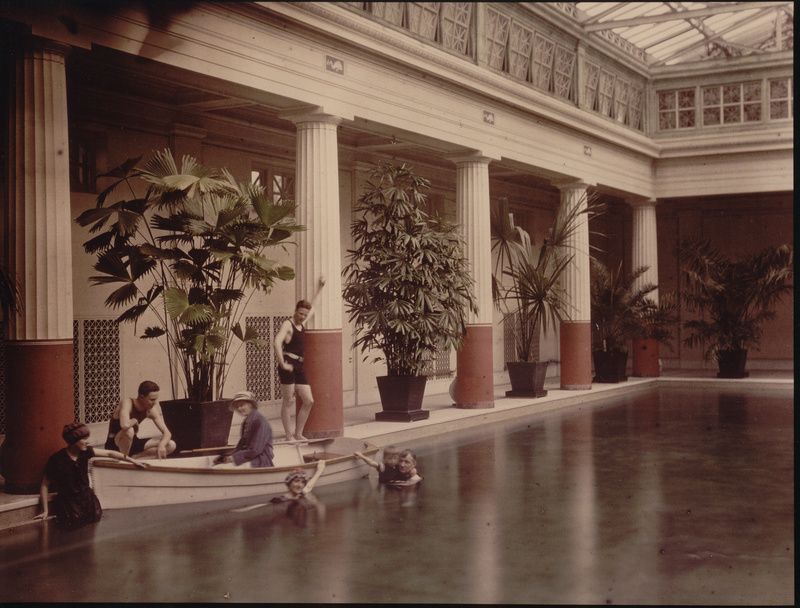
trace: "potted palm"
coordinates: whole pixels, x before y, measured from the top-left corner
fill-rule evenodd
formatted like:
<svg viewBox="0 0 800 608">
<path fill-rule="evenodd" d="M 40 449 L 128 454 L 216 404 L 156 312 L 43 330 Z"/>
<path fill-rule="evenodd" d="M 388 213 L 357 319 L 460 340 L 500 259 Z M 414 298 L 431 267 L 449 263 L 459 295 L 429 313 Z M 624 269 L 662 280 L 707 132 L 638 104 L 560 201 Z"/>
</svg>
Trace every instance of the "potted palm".
<svg viewBox="0 0 800 608">
<path fill-rule="evenodd" d="M 385 361 L 388 375 L 377 378 L 383 411 L 376 413 L 376 420 L 411 421 L 426 418 L 430 415 L 421 405 L 427 378 L 423 374 L 426 364 L 439 348 L 459 348 L 466 330 L 466 315 L 476 307 L 462 239 L 457 228 L 423 211 L 430 182 L 415 174 L 410 166 L 382 163 L 374 168 L 355 209 L 356 217 L 352 225 L 353 249 L 347 251 L 348 263 L 344 269 L 344 297 L 350 321 L 354 323 L 354 347 L 360 347 L 366 359 L 371 355 L 374 361 Z"/>
<path fill-rule="evenodd" d="M 159 341 L 167 353 L 173 396 L 182 391 L 186 398 L 162 402 L 165 418 L 180 449 L 226 444 L 232 417 L 223 395 L 229 365 L 245 342 L 264 347 L 255 330 L 242 323 L 246 307 L 255 292 L 268 292 L 276 281 L 293 279 L 293 270 L 266 257 L 269 249 L 284 246 L 292 234 L 300 228 L 293 219 L 295 205 L 290 201 L 273 202 L 260 185 L 237 181 L 229 172 L 201 166 L 191 156 L 184 156 L 179 169 L 170 150 L 160 151 L 139 167 L 140 158 L 130 159 L 106 175 L 115 181 L 97 197 L 97 206 L 82 213 L 75 221 L 97 235 L 84 242 L 84 249 L 97 257 L 93 285 L 120 285 L 106 298 L 106 305 L 115 309 L 124 308 L 117 321 L 135 324 L 148 312 L 157 322 L 143 330 L 140 338 Z M 124 183 L 132 195 L 109 205 L 109 195 Z M 144 195 L 136 195 L 136 185 L 146 186 Z"/>
<path fill-rule="evenodd" d="M 492 280 L 493 299 L 502 313 L 504 323 L 514 323 L 516 361 L 506 361 L 511 387 L 505 394 L 512 397 L 541 397 L 547 394 L 544 385 L 548 361 L 538 361 L 538 338 L 540 331 L 545 334 L 562 320 L 569 318 L 568 301 L 560 280 L 573 257 L 565 245 L 576 229 L 581 212 L 579 204 L 566 211 L 561 207 L 548 236 L 539 246 L 532 243 L 529 234 L 519 226 L 515 226 L 505 198 L 491 209 L 492 250 L 494 261 Z M 591 200 L 585 209 L 587 214 L 594 214 L 598 208 Z"/>
<path fill-rule="evenodd" d="M 616 269 L 610 269 L 596 258 L 592 258 L 590 283 L 591 305 L 592 354 L 595 371 L 594 382 L 613 383 L 627 380 L 627 371 L 628 343 L 631 339 L 642 335 L 642 318 L 645 310 L 652 306 L 652 302 L 647 296 L 658 287 L 650 283 L 637 285 L 638 280 L 649 268 L 643 265 L 630 273 L 623 273 L 621 261 Z"/>
<path fill-rule="evenodd" d="M 706 240 L 700 241 L 683 241 L 679 252 L 684 282 L 684 289 L 681 296 L 689 311 L 700 313 L 701 317 L 684 321 L 683 325 L 690 333 L 683 341 L 688 347 L 702 346 L 704 360 L 714 357 L 719 365 L 718 378 L 742 378 L 749 374 L 745 371 L 748 348 L 757 347 L 763 332 L 763 323 L 775 317 L 774 307 L 784 295 L 792 290 L 793 248 L 788 245 L 768 247 L 757 253 L 733 260 L 723 255 Z"/>
</svg>

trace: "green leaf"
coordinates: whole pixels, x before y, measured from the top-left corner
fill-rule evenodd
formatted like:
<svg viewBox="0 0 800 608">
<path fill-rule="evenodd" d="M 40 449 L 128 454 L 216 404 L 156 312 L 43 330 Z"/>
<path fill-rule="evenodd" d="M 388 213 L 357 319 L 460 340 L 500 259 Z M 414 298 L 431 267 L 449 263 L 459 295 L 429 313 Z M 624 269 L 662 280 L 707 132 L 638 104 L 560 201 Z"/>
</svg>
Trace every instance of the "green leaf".
<svg viewBox="0 0 800 608">
<path fill-rule="evenodd" d="M 164 297 L 166 309 L 169 316 L 175 320 L 179 319 L 189 307 L 189 300 L 188 295 L 183 289 L 176 287 L 169 287 L 164 292 Z"/>
<path fill-rule="evenodd" d="M 146 339 L 157 338 L 166 334 L 166 332 L 163 328 L 159 327 L 148 327 L 144 329 L 144 334 L 139 338 Z"/>
</svg>

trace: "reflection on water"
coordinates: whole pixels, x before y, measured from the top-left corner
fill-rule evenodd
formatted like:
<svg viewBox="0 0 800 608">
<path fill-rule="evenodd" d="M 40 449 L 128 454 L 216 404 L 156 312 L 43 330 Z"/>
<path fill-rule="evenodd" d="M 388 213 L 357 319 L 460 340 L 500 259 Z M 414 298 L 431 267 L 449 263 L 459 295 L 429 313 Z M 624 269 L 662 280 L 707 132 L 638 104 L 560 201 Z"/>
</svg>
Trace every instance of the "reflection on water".
<svg viewBox="0 0 800 608">
<path fill-rule="evenodd" d="M 414 443 L 424 480 L 420 485 L 400 490 L 378 487 L 373 470 L 371 478 L 314 489 L 318 503 L 263 505 L 244 512 L 231 509 L 263 502 L 250 498 L 236 503 L 109 511 L 98 525 L 68 533 L 37 524 L 0 533 L 1 601 L 135 601 L 561 603 L 793 603 L 793 426 L 791 393 L 669 388 L 549 413 L 525 420 L 492 425 Z"/>
</svg>

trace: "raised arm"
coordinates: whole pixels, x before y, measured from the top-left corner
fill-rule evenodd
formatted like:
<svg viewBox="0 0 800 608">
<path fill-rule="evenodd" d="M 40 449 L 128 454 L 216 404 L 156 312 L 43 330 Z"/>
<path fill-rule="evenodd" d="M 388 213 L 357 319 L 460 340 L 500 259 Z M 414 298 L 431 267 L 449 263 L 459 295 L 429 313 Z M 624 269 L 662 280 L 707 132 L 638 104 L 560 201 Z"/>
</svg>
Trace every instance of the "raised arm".
<svg viewBox="0 0 800 608">
<path fill-rule="evenodd" d="M 317 463 L 317 467 L 315 473 L 302 490 L 303 494 L 309 494 L 313 489 L 316 483 L 320 477 L 325 468 L 326 464 L 324 460 L 319 460 Z"/>
<path fill-rule="evenodd" d="M 315 304 L 321 292 L 322 288 L 326 283 L 326 279 L 324 275 L 320 275 L 318 281 L 316 290 L 311 300 L 311 308 L 305 322 L 307 324 L 309 320 L 314 314 L 316 309 Z"/>
</svg>

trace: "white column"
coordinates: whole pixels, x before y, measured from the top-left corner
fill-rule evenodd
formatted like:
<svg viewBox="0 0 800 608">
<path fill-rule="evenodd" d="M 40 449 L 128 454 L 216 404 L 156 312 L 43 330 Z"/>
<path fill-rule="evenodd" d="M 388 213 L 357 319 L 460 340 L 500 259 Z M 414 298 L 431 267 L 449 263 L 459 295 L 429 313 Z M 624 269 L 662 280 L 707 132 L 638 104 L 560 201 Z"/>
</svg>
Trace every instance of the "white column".
<svg viewBox="0 0 800 608">
<path fill-rule="evenodd" d="M 470 313 L 468 320 L 469 325 L 492 323 L 491 258 L 490 205 L 488 166 L 492 159 L 488 157 L 477 154 L 472 156 L 453 158 L 457 168 L 456 196 L 457 200 L 457 222 L 460 226 L 466 243 L 466 254 L 473 279 L 475 283 L 474 288 L 478 309 L 478 314 Z"/>
<path fill-rule="evenodd" d="M 8 326 L 6 385 L 7 423 L 2 455 L 2 466 L 6 493 L 35 493 L 48 456 L 62 446 L 61 429 L 73 416 L 72 392 L 73 356 L 73 301 L 68 130 L 65 57 L 68 47 L 42 39 L 30 38 L 8 46 L 15 56 L 14 71 L 1 74 L 12 94 L 9 99 L 8 183 L 5 232 L 0 239 L 9 268 L 19 283 L 23 302 L 19 310 L 10 316 Z"/>
<path fill-rule="evenodd" d="M 566 290 L 569 304 L 569 316 L 571 322 L 586 321 L 591 320 L 590 287 L 589 236 L 588 219 L 586 211 L 589 184 L 581 181 L 572 181 L 555 184 L 561 192 L 561 208 L 559 213 L 571 213 L 574 209 L 577 213 L 576 227 L 566 244 L 567 250 L 573 257 L 571 264 L 567 267 L 563 276 L 562 284 Z"/>
<path fill-rule="evenodd" d="M 297 128 L 296 153 L 295 198 L 298 204 L 298 222 L 307 229 L 298 233 L 298 261 L 296 269 L 297 297 L 311 300 L 316 292 L 321 275 L 325 277 L 326 283 L 315 303 L 315 311 L 309 323 L 309 329 L 342 329 L 342 314 L 341 253 L 337 128 L 342 118 L 319 111 L 312 110 L 301 113 L 288 114 L 284 116 L 294 121 Z"/>
<path fill-rule="evenodd" d="M 656 201 L 651 199 L 639 202 L 631 201 L 633 215 L 632 222 L 633 233 L 632 238 L 632 269 L 636 269 L 642 266 L 647 266 L 648 270 L 636 280 L 634 287 L 638 287 L 647 283 L 658 285 L 658 256 L 656 210 Z M 658 289 L 649 294 L 649 298 L 658 304 Z"/>
<path fill-rule="evenodd" d="M 26 46 L 21 60 L 16 63 L 14 97 L 11 101 L 12 125 L 10 136 L 9 198 L 6 251 L 9 268 L 21 283 L 24 306 L 10 319 L 9 340 L 43 340 L 64 339 L 72 343 L 73 302 L 69 165 L 69 150 L 65 62 L 66 47 L 47 41 L 36 40 Z"/>
</svg>

